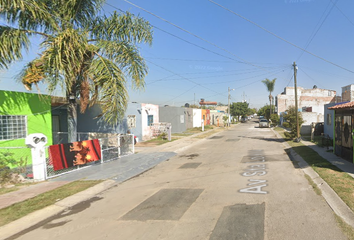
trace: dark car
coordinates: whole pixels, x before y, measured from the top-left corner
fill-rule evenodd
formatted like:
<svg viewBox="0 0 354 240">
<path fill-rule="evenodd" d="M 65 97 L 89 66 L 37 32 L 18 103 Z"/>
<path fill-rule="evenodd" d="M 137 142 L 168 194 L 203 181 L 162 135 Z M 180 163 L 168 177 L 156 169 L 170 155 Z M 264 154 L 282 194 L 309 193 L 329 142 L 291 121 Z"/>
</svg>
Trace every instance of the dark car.
<svg viewBox="0 0 354 240">
<path fill-rule="evenodd" d="M 318 122 L 320 123 L 316 123 L 314 131 L 314 135 L 317 136 L 322 135 L 324 132 L 324 122 Z"/>
<path fill-rule="evenodd" d="M 241 123 L 243 123 L 247 122 L 248 119 L 246 117 L 242 117 L 241 119 Z"/>
</svg>

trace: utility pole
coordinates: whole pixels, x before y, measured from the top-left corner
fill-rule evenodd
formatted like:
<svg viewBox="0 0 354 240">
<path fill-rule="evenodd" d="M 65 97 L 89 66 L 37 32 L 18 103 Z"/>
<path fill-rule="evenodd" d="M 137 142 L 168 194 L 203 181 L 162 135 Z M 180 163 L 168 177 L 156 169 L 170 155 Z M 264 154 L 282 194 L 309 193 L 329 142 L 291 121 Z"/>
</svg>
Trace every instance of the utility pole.
<svg viewBox="0 0 354 240">
<path fill-rule="evenodd" d="M 297 78 L 296 80 L 297 73 L 297 69 L 298 69 L 296 64 L 294 61 L 293 65 L 294 69 L 294 79 L 295 95 L 295 104 L 296 120 L 296 129 L 297 133 L 296 137 L 297 135 L 296 141 L 300 141 L 299 125 L 298 112 L 298 107 L 297 90 Z"/>
</svg>

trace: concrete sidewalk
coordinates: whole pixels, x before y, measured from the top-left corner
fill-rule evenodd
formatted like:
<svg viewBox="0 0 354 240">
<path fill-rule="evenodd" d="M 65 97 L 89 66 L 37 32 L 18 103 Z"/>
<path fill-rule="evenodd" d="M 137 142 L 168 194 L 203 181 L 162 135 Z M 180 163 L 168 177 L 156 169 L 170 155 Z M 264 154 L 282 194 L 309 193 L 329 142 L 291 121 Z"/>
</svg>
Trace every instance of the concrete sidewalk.
<svg viewBox="0 0 354 240">
<path fill-rule="evenodd" d="M 108 189 L 118 184 L 142 173 L 152 168 L 161 162 L 165 161 L 174 156 L 179 152 L 191 147 L 195 144 L 203 141 L 206 139 L 195 138 L 196 136 L 207 133 L 207 131 L 201 133 L 195 134 L 160 146 L 139 148 L 136 149 L 138 153 L 123 157 L 118 160 L 102 164 L 94 165 L 75 172 L 63 175 L 18 191 L 2 195 L 0 195 L 0 203 L 5 203 L 0 206 L 2 208 L 27 199 L 70 182 L 78 180 L 95 180 L 100 179 L 105 181 L 91 188 L 60 201 L 53 205 L 38 211 L 4 226 L 0 227 L 0 239 L 5 239 L 29 227 L 69 208 L 83 201 L 87 200 Z M 322 184 L 323 180 L 314 175 L 313 178 L 316 179 L 316 183 L 321 184 L 324 197 L 329 196 L 329 202 L 334 202 L 331 206 L 335 212 L 352 225 L 354 217 L 352 212 L 334 192 L 331 188 L 324 188 Z M 325 148 L 321 148 L 308 141 L 302 141 L 302 143 L 316 151 L 323 157 L 333 164 L 337 166 L 343 171 L 347 172 L 354 177 L 354 164 L 348 162 L 336 156 Z M 313 170 L 309 167 L 303 164 L 301 167 L 307 174 L 312 175 L 307 172 Z M 291 151 L 297 161 L 300 157 L 293 151 Z M 218 133 L 208 136 L 208 138 L 218 134 Z M 278 133 L 274 131 L 278 137 L 280 137 Z M 338 204 L 339 208 L 333 205 Z M 235 125 L 231 127 L 236 127 L 239 125 Z"/>
<path fill-rule="evenodd" d="M 57 188 L 73 181 L 82 180 L 113 180 L 116 184 L 125 181 L 146 171 L 176 155 L 178 152 L 190 147 L 195 143 L 204 139 L 194 138 L 213 130 L 209 130 L 182 138 L 162 145 L 151 147 L 140 147 L 136 148 L 136 154 L 121 157 L 120 159 L 102 164 L 95 164 L 77 171 L 69 173 L 26 187 L 24 187 L 16 191 L 0 195 L 0 209 L 5 208 L 13 204 L 27 200 L 43 193 Z"/>
<path fill-rule="evenodd" d="M 328 204 L 336 214 L 340 217 L 349 225 L 354 229 L 354 213 L 344 202 L 337 194 L 308 164 L 305 160 L 292 149 L 288 143 L 284 141 L 284 147 L 290 149 L 290 153 L 293 161 L 297 161 L 299 166 L 303 171 L 303 172 L 309 176 L 321 191 L 323 197 Z M 318 154 L 329 162 L 336 166 L 344 172 L 347 172 L 350 176 L 354 178 L 354 164 L 347 161 L 337 156 L 330 151 L 326 148 L 317 146 L 317 145 L 309 141 L 306 141 L 302 139 L 301 143 L 317 152 Z M 278 138 L 282 138 L 278 132 L 272 129 L 275 134 Z"/>
</svg>

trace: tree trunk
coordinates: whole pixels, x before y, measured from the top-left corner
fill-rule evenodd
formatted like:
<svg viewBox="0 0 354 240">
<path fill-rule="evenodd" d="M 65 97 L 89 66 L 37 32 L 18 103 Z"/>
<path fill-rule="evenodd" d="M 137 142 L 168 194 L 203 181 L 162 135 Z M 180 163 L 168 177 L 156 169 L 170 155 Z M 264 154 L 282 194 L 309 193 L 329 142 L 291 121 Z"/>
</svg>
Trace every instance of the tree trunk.
<svg viewBox="0 0 354 240">
<path fill-rule="evenodd" d="M 77 140 L 77 111 L 76 92 L 75 86 L 74 84 L 72 85 L 70 93 L 67 94 L 67 99 L 69 103 L 68 106 L 67 110 L 68 130 L 68 141 L 69 143 L 78 141 Z"/>
<path fill-rule="evenodd" d="M 272 96 L 270 93 L 269 97 L 270 105 L 270 117 L 272 113 Z"/>
</svg>

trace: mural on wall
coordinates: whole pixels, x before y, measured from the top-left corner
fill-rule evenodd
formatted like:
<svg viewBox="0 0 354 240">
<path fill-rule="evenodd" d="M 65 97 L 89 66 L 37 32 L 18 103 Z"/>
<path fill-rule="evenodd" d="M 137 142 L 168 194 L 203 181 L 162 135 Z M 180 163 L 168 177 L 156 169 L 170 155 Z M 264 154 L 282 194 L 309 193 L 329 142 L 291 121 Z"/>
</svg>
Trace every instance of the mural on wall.
<svg viewBox="0 0 354 240">
<path fill-rule="evenodd" d="M 98 139 L 88 140 L 70 143 L 64 144 L 53 145 L 49 147 L 49 164 L 53 165 L 54 172 L 62 169 L 71 167 L 79 165 L 83 165 L 89 162 L 97 161 L 101 159 L 101 152 L 100 145 Z"/>
</svg>

